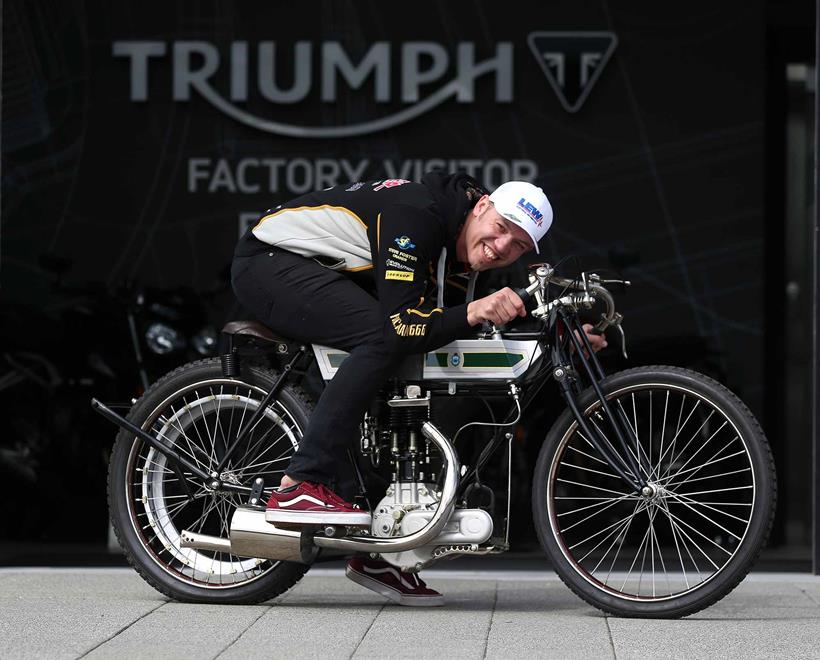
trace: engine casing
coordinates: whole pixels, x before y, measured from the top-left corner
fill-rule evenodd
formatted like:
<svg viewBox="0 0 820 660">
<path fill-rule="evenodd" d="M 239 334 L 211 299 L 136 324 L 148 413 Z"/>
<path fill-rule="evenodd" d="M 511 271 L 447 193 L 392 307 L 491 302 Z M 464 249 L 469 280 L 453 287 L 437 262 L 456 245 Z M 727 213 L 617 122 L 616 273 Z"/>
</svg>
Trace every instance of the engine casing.
<svg viewBox="0 0 820 660">
<path fill-rule="evenodd" d="M 435 484 L 418 482 L 396 482 L 388 488 L 386 495 L 375 508 L 371 533 L 377 537 L 403 536 L 416 532 L 427 524 L 434 514 L 438 504 Z M 478 545 L 492 536 L 493 524 L 491 516 L 483 509 L 456 509 L 435 541 L 429 545 L 398 553 L 385 553 L 380 556 L 383 560 L 405 571 L 416 571 L 432 562 L 435 550 L 441 546 L 470 544 Z"/>
</svg>

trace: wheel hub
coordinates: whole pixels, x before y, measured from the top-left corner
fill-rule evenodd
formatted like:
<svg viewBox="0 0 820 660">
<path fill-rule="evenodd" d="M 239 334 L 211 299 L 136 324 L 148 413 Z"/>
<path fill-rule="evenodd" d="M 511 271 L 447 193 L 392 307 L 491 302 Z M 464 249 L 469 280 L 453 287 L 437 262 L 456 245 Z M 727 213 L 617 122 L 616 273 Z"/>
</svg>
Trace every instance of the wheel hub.
<svg viewBox="0 0 820 660">
<path fill-rule="evenodd" d="M 661 485 L 650 482 L 640 490 L 643 498 L 649 501 L 657 500 L 666 496 L 666 490 Z"/>
</svg>

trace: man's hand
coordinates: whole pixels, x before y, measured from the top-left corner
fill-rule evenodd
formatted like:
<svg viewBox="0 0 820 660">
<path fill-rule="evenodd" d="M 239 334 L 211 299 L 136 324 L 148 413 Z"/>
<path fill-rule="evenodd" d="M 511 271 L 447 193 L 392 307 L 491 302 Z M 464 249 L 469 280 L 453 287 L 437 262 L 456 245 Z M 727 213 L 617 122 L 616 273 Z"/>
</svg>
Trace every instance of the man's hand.
<svg viewBox="0 0 820 660">
<path fill-rule="evenodd" d="M 510 287 L 505 287 L 497 292 L 469 303 L 467 309 L 467 315 L 468 323 L 472 326 L 478 325 L 485 321 L 489 321 L 497 325 L 506 323 L 518 316 L 526 316 L 526 308 L 520 297 Z"/>
<path fill-rule="evenodd" d="M 587 323 L 582 325 L 582 327 L 592 349 L 596 353 L 606 347 L 608 344 L 604 335 L 593 334 L 592 332 L 594 325 Z M 589 357 L 585 348 L 584 351 L 585 357 Z M 574 353 L 574 345 L 571 345 L 571 349 Z M 576 330 L 576 337 L 578 334 Z M 581 339 L 579 335 L 579 342 Z"/>
</svg>

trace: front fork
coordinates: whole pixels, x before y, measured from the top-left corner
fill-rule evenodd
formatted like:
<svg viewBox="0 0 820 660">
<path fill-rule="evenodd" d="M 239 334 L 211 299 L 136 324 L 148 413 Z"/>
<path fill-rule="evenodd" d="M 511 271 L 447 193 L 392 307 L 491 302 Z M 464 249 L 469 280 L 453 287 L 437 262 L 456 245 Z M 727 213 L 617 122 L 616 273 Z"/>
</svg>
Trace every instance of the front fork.
<svg viewBox="0 0 820 660">
<path fill-rule="evenodd" d="M 558 309 L 557 315 L 566 330 L 579 361 L 583 366 L 601 405 L 601 417 L 607 421 L 615 436 L 616 442 L 614 447 L 599 426 L 585 418 L 578 405 L 576 393 L 573 387 L 579 376 L 575 371 L 557 331 L 552 346 L 553 375 L 568 406 L 585 436 L 613 470 L 637 493 L 643 493 L 649 486 L 644 476 L 647 470 L 642 464 L 640 446 L 634 430 L 620 408 L 612 409 L 599 384 L 606 376 L 592 348 L 577 316 Z"/>
</svg>

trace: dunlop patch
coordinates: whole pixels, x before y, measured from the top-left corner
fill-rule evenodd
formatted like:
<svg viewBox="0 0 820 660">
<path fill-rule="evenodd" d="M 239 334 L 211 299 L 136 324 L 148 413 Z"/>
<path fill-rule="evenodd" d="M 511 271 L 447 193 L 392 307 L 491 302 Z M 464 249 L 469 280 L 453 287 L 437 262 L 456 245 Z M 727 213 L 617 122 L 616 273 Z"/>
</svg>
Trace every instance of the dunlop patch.
<svg viewBox="0 0 820 660">
<path fill-rule="evenodd" d="M 413 281 L 414 274 L 413 272 L 409 272 L 394 270 L 385 270 L 385 280 Z"/>
</svg>

